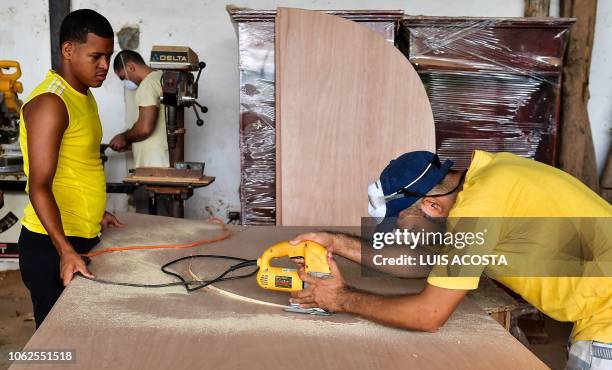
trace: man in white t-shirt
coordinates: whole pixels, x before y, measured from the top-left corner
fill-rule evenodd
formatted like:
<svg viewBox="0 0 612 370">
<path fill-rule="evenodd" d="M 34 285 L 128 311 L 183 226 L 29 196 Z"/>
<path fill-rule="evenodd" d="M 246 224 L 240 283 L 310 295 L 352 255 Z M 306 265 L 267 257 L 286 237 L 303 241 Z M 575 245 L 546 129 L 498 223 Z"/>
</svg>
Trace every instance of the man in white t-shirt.
<svg viewBox="0 0 612 370">
<path fill-rule="evenodd" d="M 110 141 L 109 146 L 115 151 L 126 151 L 131 144 L 135 167 L 169 167 L 169 156 L 166 129 L 165 108 L 159 101 L 162 94 L 161 80 L 162 72 L 154 70 L 148 66 L 137 52 L 130 50 L 121 50 L 114 59 L 114 70 L 117 75 L 124 83 L 125 88 L 129 90 L 136 90 L 135 101 L 138 107 L 138 118 L 131 128 L 117 135 Z"/>
</svg>

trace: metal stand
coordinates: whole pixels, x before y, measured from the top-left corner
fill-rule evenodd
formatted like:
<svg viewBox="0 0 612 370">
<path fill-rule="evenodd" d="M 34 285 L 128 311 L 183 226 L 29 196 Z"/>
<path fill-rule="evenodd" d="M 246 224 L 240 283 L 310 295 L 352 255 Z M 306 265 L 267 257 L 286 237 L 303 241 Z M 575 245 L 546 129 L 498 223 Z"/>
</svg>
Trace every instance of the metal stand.
<svg viewBox="0 0 612 370">
<path fill-rule="evenodd" d="M 171 205 L 169 211 L 169 216 L 171 217 L 184 218 L 184 207 L 185 201 L 193 195 L 193 187 L 175 187 L 153 186 L 148 185 L 144 187 L 147 191 L 149 196 L 149 214 L 154 215 L 158 215 L 157 201 L 159 196 L 168 196 L 171 200 Z"/>
</svg>

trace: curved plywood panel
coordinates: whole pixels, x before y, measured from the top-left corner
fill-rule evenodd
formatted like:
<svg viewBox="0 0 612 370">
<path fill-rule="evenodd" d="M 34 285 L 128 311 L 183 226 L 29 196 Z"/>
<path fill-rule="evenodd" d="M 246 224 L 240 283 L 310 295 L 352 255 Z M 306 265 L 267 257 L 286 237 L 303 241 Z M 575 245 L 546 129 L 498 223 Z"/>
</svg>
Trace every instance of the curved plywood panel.
<svg viewBox="0 0 612 370">
<path fill-rule="evenodd" d="M 360 225 L 360 217 L 367 216 L 367 186 L 376 179 L 390 160 L 407 151 L 420 150 L 435 151 L 435 137 L 432 111 L 422 83 L 409 61 L 394 47 L 373 31 L 358 23 L 319 12 L 279 7 L 276 22 L 277 146 L 277 223 L 284 225 L 353 226 Z"/>
</svg>

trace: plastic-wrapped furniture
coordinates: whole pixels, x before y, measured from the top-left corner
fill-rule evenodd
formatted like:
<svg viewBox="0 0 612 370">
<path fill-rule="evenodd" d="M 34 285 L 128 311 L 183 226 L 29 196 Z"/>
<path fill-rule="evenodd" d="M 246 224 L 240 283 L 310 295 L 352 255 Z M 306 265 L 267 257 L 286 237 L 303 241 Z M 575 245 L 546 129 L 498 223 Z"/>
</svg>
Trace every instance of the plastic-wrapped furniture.
<svg viewBox="0 0 612 370">
<path fill-rule="evenodd" d="M 413 17 L 406 16 L 399 24 L 398 48 L 409 58 L 422 79 L 432 106 L 436 128 L 436 148 L 441 158 L 454 160 L 458 167 L 464 168 L 468 165 L 474 148 L 495 152 L 507 151 L 553 165 L 556 161 L 556 151 L 560 109 L 562 62 L 573 19 L 551 18 L 542 19 L 526 18 L 479 18 Z"/>
<path fill-rule="evenodd" d="M 263 10 L 229 9 L 229 14 L 236 27 L 239 46 L 240 100 L 240 134 L 241 178 L 240 191 L 242 223 L 246 225 L 274 225 L 276 221 L 276 195 L 275 92 L 275 10 Z M 397 23 L 403 16 L 403 11 L 328 11 L 329 14 L 336 15 L 359 22 L 374 30 L 391 43 L 395 42 Z"/>
</svg>

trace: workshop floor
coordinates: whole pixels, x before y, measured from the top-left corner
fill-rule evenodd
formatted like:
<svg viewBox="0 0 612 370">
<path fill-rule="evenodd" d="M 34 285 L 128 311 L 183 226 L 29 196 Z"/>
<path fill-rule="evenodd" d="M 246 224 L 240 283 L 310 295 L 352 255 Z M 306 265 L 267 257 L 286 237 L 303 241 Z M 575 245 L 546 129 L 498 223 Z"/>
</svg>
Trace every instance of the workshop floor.
<svg viewBox="0 0 612 370">
<path fill-rule="evenodd" d="M 545 331 L 549 337 L 547 344 L 532 344 L 528 347 L 534 354 L 554 370 L 561 370 L 565 368 L 566 360 L 566 351 L 567 342 L 572 330 L 572 324 L 565 322 L 559 322 L 546 317 L 544 327 Z"/>
<path fill-rule="evenodd" d="M 35 327 L 32 315 L 32 311 L 28 291 L 22 283 L 19 271 L 0 271 L 0 370 L 4 370 L 9 367 L 8 352 L 22 349 L 34 332 Z M 547 344 L 530 345 L 530 350 L 535 353 L 538 357 L 554 370 L 563 369 L 565 364 L 565 348 L 571 329 L 571 325 L 567 323 L 562 323 L 546 318 L 545 327 L 550 339 Z"/>
<path fill-rule="evenodd" d="M 8 353 L 11 351 L 21 350 L 33 334 L 35 329 L 35 324 L 33 319 L 31 302 L 29 297 L 29 293 L 23 284 L 18 270 L 0 272 L 0 369 L 7 369 L 11 363 L 8 360 Z"/>
</svg>

